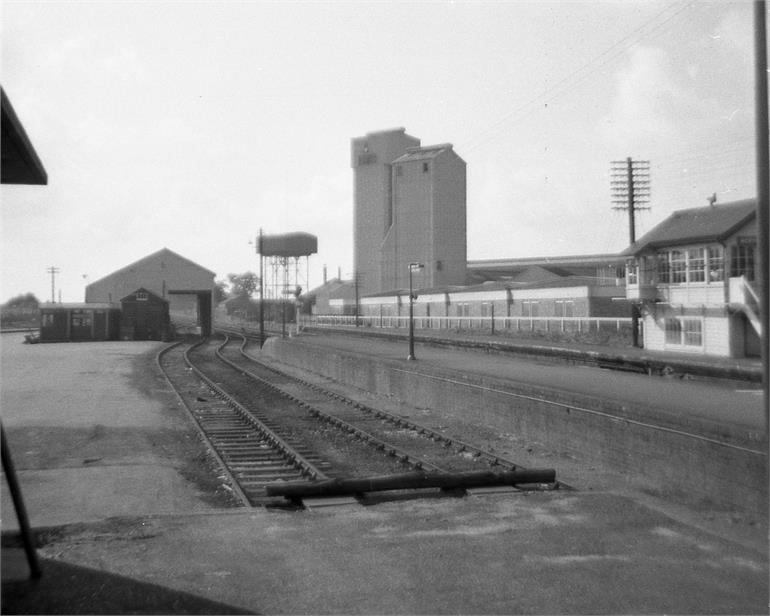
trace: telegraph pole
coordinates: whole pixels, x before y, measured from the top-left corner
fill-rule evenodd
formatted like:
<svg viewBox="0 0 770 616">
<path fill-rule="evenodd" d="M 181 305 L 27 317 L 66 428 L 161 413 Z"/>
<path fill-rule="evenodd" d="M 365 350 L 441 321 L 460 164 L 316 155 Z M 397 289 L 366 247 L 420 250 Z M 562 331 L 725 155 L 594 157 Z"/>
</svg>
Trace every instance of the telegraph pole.
<svg viewBox="0 0 770 616">
<path fill-rule="evenodd" d="M 355 301 L 355 327 L 359 327 L 359 288 L 360 278 L 362 275 L 358 271 L 354 271 L 354 279 Z"/>
<path fill-rule="evenodd" d="M 264 272 L 262 250 L 263 233 L 262 228 L 260 228 L 257 240 L 257 251 L 259 254 L 260 269 L 259 270 L 259 292 L 260 296 L 259 309 L 259 322 L 260 344 L 260 348 L 262 348 L 264 341 Z"/>
<path fill-rule="evenodd" d="M 612 161 L 612 169 L 611 186 L 613 210 L 627 210 L 629 215 L 629 243 L 632 244 L 636 241 L 635 216 L 637 210 L 649 210 L 650 186 L 649 161 L 635 161 L 629 157 L 624 161 Z M 634 347 L 639 347 L 639 319 L 640 313 L 638 307 L 634 304 L 631 309 L 632 327 L 632 343 Z"/>
<path fill-rule="evenodd" d="M 51 302 L 55 304 L 55 275 L 60 272 L 59 268 L 52 266 L 46 270 L 51 276 Z"/>
<path fill-rule="evenodd" d="M 630 157 L 623 161 L 612 161 L 612 172 L 611 185 L 613 210 L 627 210 L 629 214 L 629 241 L 632 245 L 636 241 L 635 222 L 635 213 L 639 210 L 649 210 L 650 186 L 649 161 L 634 161 Z"/>
</svg>

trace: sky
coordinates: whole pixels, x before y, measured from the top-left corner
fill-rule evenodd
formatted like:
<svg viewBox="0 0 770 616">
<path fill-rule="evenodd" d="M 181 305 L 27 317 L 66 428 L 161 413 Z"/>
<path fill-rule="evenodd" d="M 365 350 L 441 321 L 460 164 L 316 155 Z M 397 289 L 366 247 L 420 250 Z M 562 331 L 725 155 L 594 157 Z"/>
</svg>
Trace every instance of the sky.
<svg viewBox="0 0 770 616">
<path fill-rule="evenodd" d="M 350 139 L 375 131 L 402 126 L 425 145 L 450 142 L 467 164 L 467 248 L 469 260 L 615 253 L 628 246 L 628 214 L 611 208 L 611 161 L 629 158 L 650 161 L 651 210 L 637 212 L 637 237 L 678 209 L 705 206 L 712 193 L 720 204 L 755 196 L 752 2 L 703 1 L 293 2 L 20 2 L 2 1 L 1 82 L 48 173 L 48 186 L 2 186 L 0 302 L 29 291 L 45 302 L 51 299 L 50 267 L 56 267 L 55 300 L 84 301 L 84 286 L 166 246 L 218 275 L 259 270 L 253 242 L 258 233 L 308 232 L 318 236 L 318 253 L 310 258 L 308 289 L 321 285 L 324 265 L 330 276 L 350 277 L 353 267 L 353 177 L 350 165 Z"/>
</svg>

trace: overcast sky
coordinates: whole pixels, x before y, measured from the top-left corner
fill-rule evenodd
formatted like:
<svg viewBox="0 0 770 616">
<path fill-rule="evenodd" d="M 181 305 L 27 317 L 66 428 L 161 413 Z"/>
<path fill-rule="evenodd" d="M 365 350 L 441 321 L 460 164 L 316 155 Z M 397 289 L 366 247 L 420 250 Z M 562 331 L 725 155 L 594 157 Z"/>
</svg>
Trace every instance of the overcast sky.
<svg viewBox="0 0 770 616">
<path fill-rule="evenodd" d="M 268 233 L 304 231 L 318 235 L 319 253 L 311 258 L 310 287 L 320 285 L 324 263 L 331 276 L 351 274 L 353 205 L 350 139 L 372 131 L 402 126 L 425 145 L 450 142 L 468 165 L 468 257 L 473 259 L 606 253 L 622 250 L 628 243 L 627 214 L 610 209 L 610 161 L 631 158 L 651 161 L 652 209 L 638 214 L 637 236 L 677 209 L 702 206 L 713 192 L 720 203 L 755 196 L 752 37 L 752 6 L 749 1 L 475 2 L 21 2 L 2 1 L 2 84 L 48 172 L 48 186 L 2 186 L 2 301 L 30 290 L 42 300 L 51 300 L 49 266 L 58 266 L 57 289 L 64 301 L 84 301 L 84 285 L 166 246 L 218 274 L 258 269 L 252 241 L 261 226 Z"/>
</svg>

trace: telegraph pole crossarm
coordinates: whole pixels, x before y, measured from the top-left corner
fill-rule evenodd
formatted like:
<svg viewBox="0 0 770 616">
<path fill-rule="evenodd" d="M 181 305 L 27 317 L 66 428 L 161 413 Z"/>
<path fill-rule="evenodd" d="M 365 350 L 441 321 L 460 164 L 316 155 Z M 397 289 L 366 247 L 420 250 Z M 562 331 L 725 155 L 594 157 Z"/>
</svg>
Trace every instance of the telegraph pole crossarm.
<svg viewBox="0 0 770 616">
<path fill-rule="evenodd" d="M 46 270 L 51 276 L 51 303 L 55 303 L 55 275 L 61 271 L 58 267 L 52 266 Z"/>
</svg>

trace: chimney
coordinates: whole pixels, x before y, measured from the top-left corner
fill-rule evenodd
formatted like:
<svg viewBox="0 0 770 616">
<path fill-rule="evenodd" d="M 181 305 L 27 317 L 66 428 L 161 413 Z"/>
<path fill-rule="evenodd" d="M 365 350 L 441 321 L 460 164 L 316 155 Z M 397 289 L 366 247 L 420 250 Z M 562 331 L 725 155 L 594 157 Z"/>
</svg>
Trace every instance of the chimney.
<svg viewBox="0 0 770 616">
<path fill-rule="evenodd" d="M 327 282 L 327 267 L 325 263 L 323 266 L 323 284 L 326 284 Z"/>
<path fill-rule="evenodd" d="M 717 195 L 718 194 L 714 193 L 709 197 L 707 199 L 711 207 L 714 207 L 717 201 Z"/>
<path fill-rule="evenodd" d="M 341 268 L 342 267 L 338 266 L 338 277 L 337 275 L 338 280 L 342 280 L 341 275 Z"/>
</svg>

